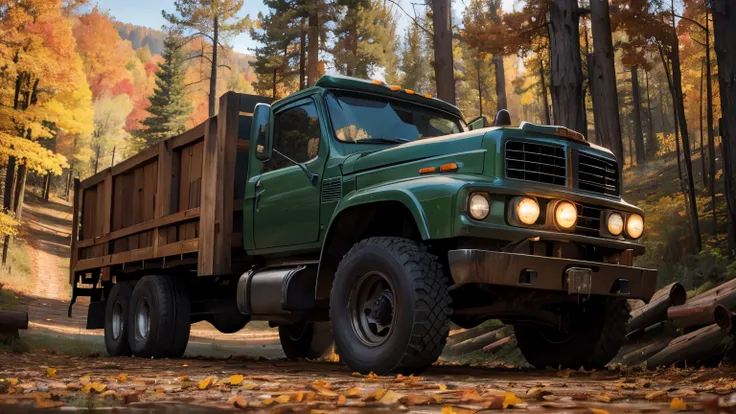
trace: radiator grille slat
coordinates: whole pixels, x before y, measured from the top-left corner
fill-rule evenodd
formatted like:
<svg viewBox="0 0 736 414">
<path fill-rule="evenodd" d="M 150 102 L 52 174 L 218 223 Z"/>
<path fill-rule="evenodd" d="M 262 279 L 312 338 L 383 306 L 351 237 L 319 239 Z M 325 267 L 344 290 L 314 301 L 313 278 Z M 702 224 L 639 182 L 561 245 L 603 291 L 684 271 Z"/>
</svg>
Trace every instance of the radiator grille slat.
<svg viewBox="0 0 736 414">
<path fill-rule="evenodd" d="M 511 178 L 539 182 L 558 185 L 566 185 L 567 181 L 567 166 L 564 147 L 517 141 L 507 141 L 505 149 L 506 173 L 506 177 Z"/>
<path fill-rule="evenodd" d="M 578 153 L 578 187 L 582 190 L 593 192 L 606 195 L 618 196 L 620 194 L 619 185 L 618 164 L 614 161 L 596 156 L 580 151 Z"/>
<path fill-rule="evenodd" d="M 600 208 L 589 205 L 577 203 L 578 215 L 577 225 L 575 231 L 575 233 L 592 236 L 600 236 L 601 220 L 601 215 L 602 209 Z"/>
</svg>

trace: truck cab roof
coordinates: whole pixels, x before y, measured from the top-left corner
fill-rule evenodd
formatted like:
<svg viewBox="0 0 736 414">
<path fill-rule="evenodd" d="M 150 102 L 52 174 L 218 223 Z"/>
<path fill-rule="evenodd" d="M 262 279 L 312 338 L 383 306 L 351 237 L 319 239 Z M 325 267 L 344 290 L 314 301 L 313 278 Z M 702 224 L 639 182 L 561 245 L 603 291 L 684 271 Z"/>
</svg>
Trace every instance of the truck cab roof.
<svg viewBox="0 0 736 414">
<path fill-rule="evenodd" d="M 340 75 L 323 75 L 317 82 L 314 87 L 308 88 L 293 94 L 278 101 L 274 105 L 280 106 L 313 94 L 317 91 L 327 89 L 359 92 L 382 96 L 389 98 L 396 99 L 444 111 L 464 120 L 462 112 L 458 107 L 447 102 L 413 90 L 403 88 L 397 85 L 389 85 L 379 80 L 370 81 L 352 77 Z"/>
</svg>

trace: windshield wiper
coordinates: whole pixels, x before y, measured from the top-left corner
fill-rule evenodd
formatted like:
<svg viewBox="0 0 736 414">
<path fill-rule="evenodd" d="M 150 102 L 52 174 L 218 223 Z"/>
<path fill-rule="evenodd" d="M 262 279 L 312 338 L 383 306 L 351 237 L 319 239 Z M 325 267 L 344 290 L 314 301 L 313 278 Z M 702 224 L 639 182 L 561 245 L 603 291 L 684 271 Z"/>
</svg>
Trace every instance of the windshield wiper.
<svg viewBox="0 0 736 414">
<path fill-rule="evenodd" d="M 361 139 L 354 141 L 354 143 L 376 143 L 395 144 L 399 143 L 400 144 L 410 142 L 410 140 L 402 138 L 388 138 L 376 137 L 367 138 Z"/>
</svg>

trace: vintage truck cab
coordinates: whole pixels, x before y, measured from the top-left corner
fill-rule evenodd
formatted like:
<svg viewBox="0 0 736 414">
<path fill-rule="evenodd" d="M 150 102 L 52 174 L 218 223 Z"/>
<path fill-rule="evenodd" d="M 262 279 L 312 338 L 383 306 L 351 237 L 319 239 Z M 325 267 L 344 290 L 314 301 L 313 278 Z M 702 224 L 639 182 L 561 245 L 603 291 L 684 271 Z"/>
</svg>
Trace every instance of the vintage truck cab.
<svg viewBox="0 0 736 414">
<path fill-rule="evenodd" d="M 240 330 L 249 320 L 266 320 L 279 329 L 282 346 L 288 358 L 318 358 L 334 345 L 340 359 L 355 371 L 417 373 L 434 363 L 443 351 L 451 322 L 469 328 L 493 317 L 513 326 L 522 353 L 534 367 L 598 368 L 608 363 L 620 349 L 629 316 L 628 298 L 649 301 L 656 285 L 656 272 L 632 266 L 634 257 L 643 253 L 644 212 L 623 200 L 620 165 L 610 151 L 590 143 L 580 134 L 563 127 L 531 124 L 488 126 L 483 119 L 466 124 L 459 109 L 443 101 L 396 86 L 339 76 L 323 76 L 315 85 L 276 102 L 245 95 L 223 97 L 220 114 L 196 131 L 172 138 L 138 159 L 84 181 L 81 223 L 87 235 L 72 238 L 72 286 L 94 297 L 87 325 L 104 329 L 109 354 L 175 358 L 185 352 L 190 323 L 207 320 L 224 333 Z M 131 220 L 116 228 L 115 204 L 125 202 L 126 175 L 138 168 L 159 176 L 150 221 Z M 93 201 L 107 198 L 113 209 L 99 225 L 94 215 L 108 210 Z M 154 229 L 154 237 L 138 237 L 134 247 L 119 241 Z M 220 196 L 234 184 L 235 202 Z M 180 155 L 187 145 L 194 145 L 189 160 Z M 199 228 L 185 227 L 188 221 L 198 220 Z M 238 148 L 237 162 L 228 148 Z M 149 168 L 154 157 L 161 168 Z M 165 204 L 178 198 L 178 208 Z"/>
</svg>

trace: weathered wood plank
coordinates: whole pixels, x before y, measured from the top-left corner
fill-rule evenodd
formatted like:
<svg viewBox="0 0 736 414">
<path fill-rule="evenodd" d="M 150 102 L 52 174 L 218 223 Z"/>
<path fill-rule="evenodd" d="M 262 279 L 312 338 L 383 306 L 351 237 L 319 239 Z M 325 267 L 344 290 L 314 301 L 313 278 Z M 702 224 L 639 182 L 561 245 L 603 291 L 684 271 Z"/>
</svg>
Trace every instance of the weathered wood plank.
<svg viewBox="0 0 736 414">
<path fill-rule="evenodd" d="M 112 265 L 125 263 L 135 261 L 146 260 L 151 259 L 155 257 L 153 247 L 145 247 L 143 248 L 135 249 L 111 255 L 110 264 Z"/>
<path fill-rule="evenodd" d="M 149 160 L 154 158 L 158 156 L 158 146 L 154 145 L 131 157 L 119 163 L 112 167 L 112 174 L 117 175 L 139 166 Z"/>
<path fill-rule="evenodd" d="M 205 127 L 206 121 L 205 121 L 178 136 L 170 138 L 165 142 L 168 142 L 171 150 L 187 145 L 199 139 L 203 139 L 205 134 Z"/>
<path fill-rule="evenodd" d="M 198 251 L 199 241 L 198 239 L 192 239 L 164 245 L 158 247 L 158 257 L 164 257 L 183 254 L 196 252 Z"/>
<path fill-rule="evenodd" d="M 99 237 L 81 240 L 76 244 L 79 248 L 92 246 L 121 238 L 152 229 L 156 227 L 162 227 L 177 223 L 184 221 L 196 219 L 200 216 L 200 207 L 191 209 L 172 214 L 162 218 L 154 219 L 121 229 Z"/>
</svg>

